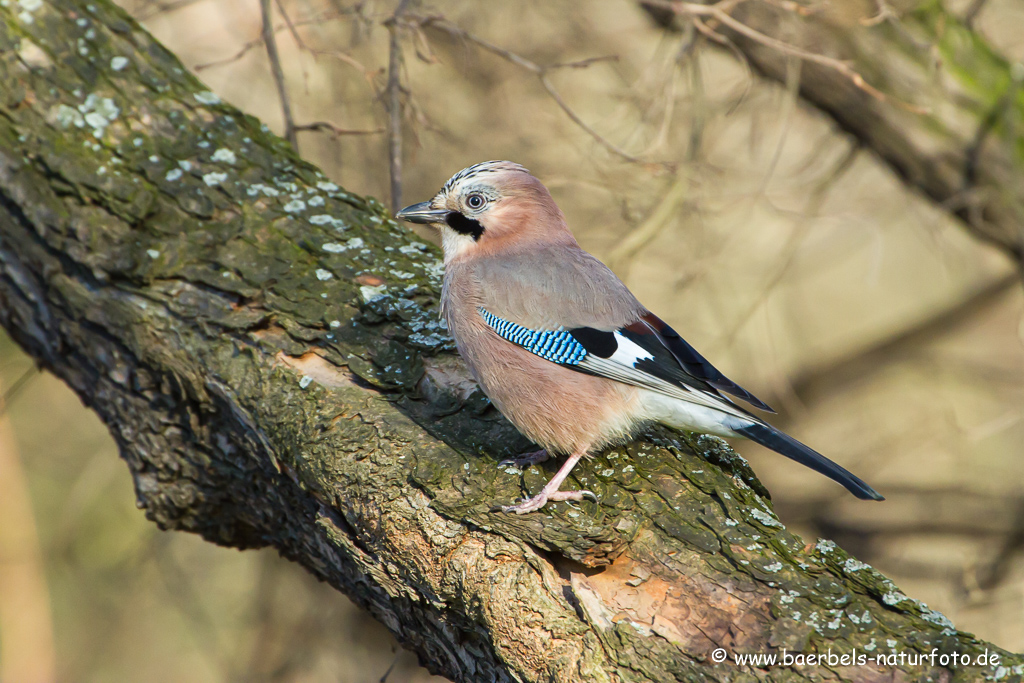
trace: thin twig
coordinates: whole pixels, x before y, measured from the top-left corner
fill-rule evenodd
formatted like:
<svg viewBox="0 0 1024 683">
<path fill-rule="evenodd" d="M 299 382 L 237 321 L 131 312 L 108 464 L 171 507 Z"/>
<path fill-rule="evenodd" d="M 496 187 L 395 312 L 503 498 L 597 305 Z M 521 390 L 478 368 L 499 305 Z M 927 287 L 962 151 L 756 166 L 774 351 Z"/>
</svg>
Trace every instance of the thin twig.
<svg viewBox="0 0 1024 683">
<path fill-rule="evenodd" d="M 10 404 L 17 395 L 27 384 L 32 379 L 38 374 L 38 368 L 34 365 L 29 368 L 0 395 L 0 417 L 2 417 L 9 407 Z"/>
<path fill-rule="evenodd" d="M 757 190 L 754 194 L 755 197 L 762 197 L 766 192 L 772 177 L 781 159 L 789 132 L 793 114 L 799 100 L 799 92 L 802 63 L 796 59 L 786 59 L 786 78 L 785 83 L 786 93 L 779 119 L 783 125 L 772 157 L 764 174 Z"/>
<path fill-rule="evenodd" d="M 161 14 L 175 11 L 196 3 L 204 1 L 202 0 L 177 0 L 173 2 L 155 2 L 149 3 L 149 7 L 145 9 L 141 9 L 134 13 L 134 17 L 140 21 L 151 19 Z"/>
<path fill-rule="evenodd" d="M 605 148 L 630 162 L 638 163 L 644 160 L 626 151 L 605 138 L 588 124 L 567 104 L 548 77 L 549 72 L 558 68 L 583 68 L 595 62 L 608 60 L 612 57 L 601 57 L 575 62 L 542 66 L 523 56 L 496 45 L 465 30 L 438 16 L 426 16 L 417 18 L 421 26 L 428 26 L 440 29 L 452 36 L 472 43 L 485 50 L 536 75 L 546 92 L 572 121 Z"/>
<path fill-rule="evenodd" d="M 272 73 L 278 92 L 281 103 L 285 126 L 284 137 L 298 153 L 299 150 L 294 121 L 292 115 L 290 102 L 285 82 L 276 41 L 275 31 L 272 22 L 272 15 L 271 0 L 260 0 L 262 20 L 262 37 L 270 60 Z"/>
<path fill-rule="evenodd" d="M 684 42 L 679 56 L 692 52 L 692 56 L 688 62 L 688 69 L 690 77 L 690 88 L 693 105 L 691 114 L 692 122 L 689 134 L 686 155 L 687 162 L 696 163 L 701 155 L 706 125 L 707 103 L 701 61 L 701 52 L 694 49 L 697 43 L 696 36 L 696 28 L 691 24 L 688 29 L 688 35 L 684 32 Z M 668 117 L 665 121 L 667 136 Z"/>
<path fill-rule="evenodd" d="M 698 17 L 693 17 L 692 22 L 696 29 L 704 36 L 724 47 L 731 52 L 736 59 L 743 67 L 746 73 L 744 92 L 726 112 L 725 116 L 731 116 L 746 98 L 753 87 L 754 75 L 747 57 L 733 41 L 710 28 Z"/>
<path fill-rule="evenodd" d="M 385 132 L 386 128 L 364 129 L 345 129 L 325 121 L 311 122 L 313 123 L 295 125 L 295 130 L 298 132 L 308 131 L 309 132 L 326 132 L 331 133 L 334 137 L 347 136 L 358 136 L 379 134 Z"/>
<path fill-rule="evenodd" d="M 296 24 L 292 22 L 291 18 L 287 12 L 282 0 L 275 0 L 279 12 L 282 16 L 296 44 L 300 51 L 310 51 L 308 47 L 296 29 Z M 302 69 L 303 78 L 306 94 L 309 94 L 309 75 L 304 62 L 301 59 L 297 61 Z"/>
<path fill-rule="evenodd" d="M 347 65 L 359 71 L 370 84 L 374 86 L 374 75 L 379 74 L 383 72 L 383 66 L 378 70 L 370 71 L 367 67 L 347 53 L 340 50 L 322 50 L 314 48 L 309 48 L 309 52 L 315 56 L 326 56 L 335 58 Z"/>
<path fill-rule="evenodd" d="M 624 261 L 629 259 L 650 242 L 667 227 L 672 219 L 679 216 L 681 208 L 686 200 L 689 179 L 681 173 L 672 184 L 659 203 L 645 220 L 625 237 L 608 255 L 607 260 L 609 266 L 615 270 Z"/>
<path fill-rule="evenodd" d="M 315 15 L 307 19 L 288 23 L 280 24 L 274 28 L 275 35 L 287 27 L 291 28 L 296 41 L 305 49 L 314 55 L 322 53 L 303 44 L 294 31 L 297 27 L 324 23 L 343 15 L 339 12 L 333 11 L 327 11 Z M 237 53 L 230 57 L 203 63 L 192 67 L 194 71 L 198 72 L 206 69 L 223 66 L 237 61 L 249 52 L 263 44 L 262 27 L 260 34 L 242 46 Z"/>
<path fill-rule="evenodd" d="M 973 25 L 978 16 L 986 4 L 987 0 L 973 0 L 973 1 L 966 11 L 963 17 L 963 24 L 969 29 L 974 29 Z"/>
<path fill-rule="evenodd" d="M 568 116 L 575 123 L 592 137 L 614 153 L 631 162 L 638 163 L 642 161 L 640 158 L 627 152 L 602 136 L 579 117 L 576 113 L 563 99 L 548 78 L 546 73 L 542 71 L 539 75 L 540 82 L 549 95 Z"/>
<path fill-rule="evenodd" d="M 397 213 L 401 207 L 402 181 L 401 175 L 402 167 L 402 117 L 400 71 L 402 59 L 399 22 L 411 0 L 401 0 L 391 18 L 385 22 L 390 34 L 388 77 L 385 93 L 388 116 L 388 135 L 391 205 L 392 213 Z"/>
<path fill-rule="evenodd" d="M 859 21 L 862 26 L 869 27 L 875 26 L 886 21 L 898 21 L 899 17 L 898 13 L 884 0 L 876 0 L 877 12 L 874 17 L 863 18 Z"/>
<path fill-rule="evenodd" d="M 275 0 L 278 10 L 285 22 L 295 42 L 301 49 L 308 50 L 307 46 L 297 31 L 296 24 L 292 22 L 281 0 Z"/>
<path fill-rule="evenodd" d="M 886 100 L 885 94 L 867 83 L 861 75 L 851 67 L 849 63 L 823 55 L 811 52 L 764 34 L 737 20 L 717 5 L 702 5 L 684 2 L 673 2 L 672 5 L 676 12 L 710 16 L 740 34 L 754 41 L 788 55 L 832 69 L 849 79 L 854 85 L 880 101 Z"/>
<path fill-rule="evenodd" d="M 677 14 L 691 18 L 702 17 L 710 17 L 725 26 L 753 41 L 787 55 L 834 70 L 852 82 L 854 86 L 880 101 L 889 101 L 888 97 L 869 83 L 847 62 L 803 49 L 765 34 L 734 18 L 728 11 L 747 0 L 721 0 L 716 4 L 706 5 L 676 0 L 645 0 L 646 4 L 671 10 Z M 901 106 L 916 113 L 924 113 L 924 110 L 904 102 L 896 102 Z M 707 31 L 707 26 L 702 32 Z"/>
<path fill-rule="evenodd" d="M 200 72 L 207 69 L 212 68 L 229 65 L 239 60 L 253 49 L 263 44 L 262 34 L 261 36 L 244 44 L 242 48 L 237 52 L 233 56 L 200 64 L 192 67 L 195 72 Z M 279 28 L 274 30 L 280 30 Z"/>
<path fill-rule="evenodd" d="M 586 68 L 596 63 L 605 62 L 618 62 L 618 55 L 605 55 L 587 58 L 570 62 L 555 63 L 547 66 L 546 69 L 551 70 L 565 68 L 574 68 L 572 69 Z"/>
</svg>

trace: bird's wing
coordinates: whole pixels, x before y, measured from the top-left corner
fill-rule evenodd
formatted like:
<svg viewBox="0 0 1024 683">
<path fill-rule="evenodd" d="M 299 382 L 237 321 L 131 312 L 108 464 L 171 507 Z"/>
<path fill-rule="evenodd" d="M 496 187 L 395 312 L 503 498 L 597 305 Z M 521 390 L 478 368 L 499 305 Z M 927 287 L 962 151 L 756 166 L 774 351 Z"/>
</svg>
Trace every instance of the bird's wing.
<svg viewBox="0 0 1024 683">
<path fill-rule="evenodd" d="M 675 395 L 684 394 L 688 401 L 694 392 L 703 392 L 715 400 L 715 406 L 732 403 L 720 392 L 742 399 L 761 410 L 774 413 L 765 403 L 723 375 L 669 326 L 639 303 L 625 285 L 604 264 L 576 246 L 556 245 L 476 261 L 473 274 L 483 292 L 480 304 L 493 319 L 515 323 L 520 338 L 533 332 L 564 330 L 587 352 L 587 361 L 571 365 L 576 369 Z"/>
<path fill-rule="evenodd" d="M 741 399 L 763 411 L 774 413 L 775 411 L 753 394 L 726 377 L 699 353 L 673 329 L 652 313 L 646 313 L 639 322 L 625 328 L 626 333 L 645 349 L 655 344 L 646 338 L 652 334 L 667 348 L 683 370 L 688 376 L 701 381 L 720 391 Z"/>
<path fill-rule="evenodd" d="M 721 374 L 666 325 L 649 313 L 638 321 L 613 331 L 604 331 L 588 327 L 537 331 L 504 319 L 480 307 L 479 312 L 484 320 L 499 336 L 546 360 L 572 369 L 655 391 L 691 404 L 709 408 L 737 420 L 724 419 L 733 434 L 746 437 L 821 473 L 840 483 L 859 498 L 881 500 L 882 496 L 855 475 L 745 410 L 720 393 L 719 389 L 766 408 L 765 404 Z"/>
<path fill-rule="evenodd" d="M 648 389 L 748 420 L 759 421 L 719 392 L 719 388 L 741 398 L 760 408 L 771 410 L 765 404 L 748 392 L 726 378 L 658 318 L 650 314 L 638 321 L 613 331 L 605 331 L 589 327 L 562 328 L 553 330 L 534 330 L 502 318 L 481 307 L 479 311 L 485 321 L 499 336 L 545 359 L 572 369 Z"/>
</svg>

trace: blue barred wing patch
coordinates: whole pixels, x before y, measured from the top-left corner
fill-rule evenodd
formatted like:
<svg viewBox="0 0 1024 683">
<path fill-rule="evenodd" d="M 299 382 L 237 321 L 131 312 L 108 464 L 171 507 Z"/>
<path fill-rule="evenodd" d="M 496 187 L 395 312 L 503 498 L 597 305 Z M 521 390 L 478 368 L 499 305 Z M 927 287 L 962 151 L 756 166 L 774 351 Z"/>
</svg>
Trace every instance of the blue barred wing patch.
<svg viewBox="0 0 1024 683">
<path fill-rule="evenodd" d="M 573 336 L 568 330 L 563 329 L 548 331 L 534 331 L 494 315 L 485 309 L 479 308 L 480 313 L 486 323 L 501 337 L 528 350 L 546 360 L 563 365 L 578 365 L 587 357 L 587 350 Z"/>
</svg>

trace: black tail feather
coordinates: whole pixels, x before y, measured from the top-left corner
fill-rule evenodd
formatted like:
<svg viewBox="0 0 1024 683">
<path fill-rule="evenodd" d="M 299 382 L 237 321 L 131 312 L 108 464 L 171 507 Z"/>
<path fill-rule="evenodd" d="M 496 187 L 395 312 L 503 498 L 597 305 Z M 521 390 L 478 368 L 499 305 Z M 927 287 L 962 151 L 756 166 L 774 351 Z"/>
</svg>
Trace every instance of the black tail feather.
<svg viewBox="0 0 1024 683">
<path fill-rule="evenodd" d="M 754 424 L 746 427 L 733 429 L 740 435 L 781 454 L 822 474 L 842 485 L 858 498 L 868 500 L 885 500 L 882 496 L 862 480 L 845 469 L 802 443 L 768 425 Z"/>
</svg>

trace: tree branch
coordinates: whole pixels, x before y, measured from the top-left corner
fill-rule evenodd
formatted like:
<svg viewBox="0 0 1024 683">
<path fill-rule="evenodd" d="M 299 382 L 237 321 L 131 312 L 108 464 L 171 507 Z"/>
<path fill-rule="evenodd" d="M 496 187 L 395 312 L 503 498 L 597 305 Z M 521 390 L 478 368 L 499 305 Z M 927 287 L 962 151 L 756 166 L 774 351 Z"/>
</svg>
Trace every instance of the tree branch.
<svg viewBox="0 0 1024 683">
<path fill-rule="evenodd" d="M 285 139 L 298 151 L 298 143 L 294 121 L 291 110 L 290 98 L 281 65 L 276 39 L 276 33 L 273 25 L 271 0 L 260 0 L 260 5 L 262 21 L 262 40 L 266 48 L 273 78 L 279 95 L 285 127 L 284 134 Z"/>
<path fill-rule="evenodd" d="M 389 31 L 389 57 L 387 82 L 385 90 L 386 106 L 388 117 L 388 141 L 390 184 L 391 213 L 397 213 L 402 207 L 402 117 L 401 84 L 402 51 L 401 49 L 400 22 L 409 4 L 409 0 L 401 0 L 392 17 L 385 23 Z"/>
<path fill-rule="evenodd" d="M 438 254 L 391 220 L 380 204 L 337 188 L 256 120 L 222 103 L 109 0 L 56 0 L 38 5 L 0 7 L 0 324 L 45 367 L 62 378 L 107 423 L 133 476 L 140 508 L 157 524 L 239 548 L 271 545 L 372 612 L 434 671 L 460 681 L 603 681 L 736 680 L 737 664 L 714 662 L 712 652 L 870 652 L 891 638 L 906 652 L 997 653 L 1007 669 L 1024 661 L 963 632 L 831 543 L 806 544 L 783 527 L 748 466 L 718 439 L 661 433 L 593 457 L 576 474 L 577 484 L 598 493 L 601 503 L 555 504 L 523 518 L 490 512 L 492 506 L 537 490 L 548 476 L 535 466 L 521 475 L 497 470 L 496 462 L 529 446 L 487 403 L 458 359 L 437 320 Z M 823 665 L 743 670 L 755 678 L 878 680 L 994 676 L 994 666 L 945 668 L 935 661 L 904 662 L 839 669 Z"/>
<path fill-rule="evenodd" d="M 467 41 L 537 76 L 543 88 L 565 114 L 580 128 L 605 148 L 629 162 L 638 163 L 645 161 L 628 152 L 603 136 L 581 118 L 568 104 L 551 82 L 549 76 L 550 71 L 564 67 L 581 68 L 596 62 L 608 60 L 610 57 L 598 57 L 565 64 L 555 64 L 548 66 L 542 66 L 525 57 L 494 44 L 461 28 L 440 16 L 429 15 L 413 17 L 421 26 L 437 28 L 455 38 Z"/>
<path fill-rule="evenodd" d="M 336 138 L 342 136 L 360 136 L 381 134 L 385 132 L 384 128 L 364 129 L 351 129 L 343 128 L 329 122 L 321 121 L 306 124 L 302 124 L 295 126 L 295 131 L 327 132 Z"/>
<path fill-rule="evenodd" d="M 886 96 L 868 82 L 846 62 L 798 47 L 757 30 L 733 17 L 729 12 L 746 0 L 723 0 L 709 5 L 675 0 L 644 0 L 648 5 L 664 7 L 682 16 L 710 17 L 732 31 L 755 43 L 789 56 L 833 70 L 876 99 L 885 100 Z"/>
<path fill-rule="evenodd" d="M 963 22 L 966 27 L 973 30 L 973 25 L 977 18 L 983 10 L 987 0 L 973 0 L 963 15 Z"/>
<path fill-rule="evenodd" d="M 750 64 L 767 77 L 784 83 L 791 49 L 781 49 L 775 36 L 787 35 L 787 47 L 820 55 L 820 59 L 806 58 L 800 81 L 800 96 L 829 115 L 841 127 L 890 166 L 906 183 L 958 218 L 973 235 L 1002 249 L 1020 266 L 1024 263 L 1024 150 L 1019 135 L 1019 122 L 1024 116 L 1023 70 L 1011 64 L 937 0 L 924 0 L 895 19 L 891 11 L 880 23 L 867 16 L 861 25 L 832 23 L 828 12 L 808 12 L 759 0 L 736 3 L 726 21 L 718 4 L 709 6 L 641 0 L 641 5 L 663 26 L 678 29 L 676 6 L 722 20 L 718 30 L 739 49 Z M 854 79 L 835 79 L 840 64 L 873 84 L 874 91 L 865 89 Z M 760 40 L 755 34 L 771 37 L 770 41 Z"/>
<path fill-rule="evenodd" d="M 0 519 L 5 520 L 0 532 L 0 680 L 13 681 L 43 682 L 56 680 L 56 659 L 50 599 L 43 568 L 42 551 L 28 483 L 15 440 L 11 423 L 3 416 L 6 400 L 16 385 L 7 391 L 1 382 L 0 391 L 6 399 L 0 402 Z"/>
<path fill-rule="evenodd" d="M 833 360 L 819 367 L 805 370 L 791 381 L 791 391 L 803 404 L 821 400 L 823 394 L 833 394 L 841 392 L 851 384 L 870 378 L 893 363 L 905 359 L 908 353 L 986 313 L 1010 291 L 1019 286 L 1020 280 L 1018 273 L 1011 273 L 986 283 L 932 314 L 878 341 L 841 358 Z"/>
</svg>

